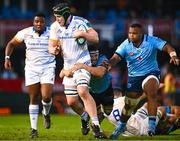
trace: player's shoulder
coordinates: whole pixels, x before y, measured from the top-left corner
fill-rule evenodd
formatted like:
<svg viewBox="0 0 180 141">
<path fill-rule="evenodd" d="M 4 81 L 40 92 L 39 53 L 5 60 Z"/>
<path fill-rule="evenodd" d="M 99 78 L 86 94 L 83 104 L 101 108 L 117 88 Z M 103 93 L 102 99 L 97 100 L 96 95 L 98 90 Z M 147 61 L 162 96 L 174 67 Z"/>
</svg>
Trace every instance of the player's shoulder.
<svg viewBox="0 0 180 141">
<path fill-rule="evenodd" d="M 29 27 L 27 27 L 19 31 L 19 32 L 26 33 L 31 33 L 33 31 L 33 27 L 31 26 Z"/>
<path fill-rule="evenodd" d="M 54 29 L 60 27 L 58 22 L 57 21 L 53 22 L 50 26 L 50 29 Z"/>
<path fill-rule="evenodd" d="M 129 46 L 131 42 L 127 39 L 126 39 L 117 47 L 122 48 L 124 48 Z"/>
<path fill-rule="evenodd" d="M 85 22 L 87 20 L 85 18 L 78 16 L 73 16 L 73 19 L 76 21 L 81 22 Z"/>
</svg>

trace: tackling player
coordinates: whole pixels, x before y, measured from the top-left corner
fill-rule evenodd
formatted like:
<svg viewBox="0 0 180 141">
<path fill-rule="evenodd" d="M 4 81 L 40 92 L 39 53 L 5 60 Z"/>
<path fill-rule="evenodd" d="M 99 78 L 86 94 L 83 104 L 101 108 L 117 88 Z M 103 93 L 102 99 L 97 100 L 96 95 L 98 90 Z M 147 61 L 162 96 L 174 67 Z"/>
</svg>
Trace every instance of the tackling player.
<svg viewBox="0 0 180 141">
<path fill-rule="evenodd" d="M 15 47 L 19 45 L 23 42 L 25 43 L 26 47 L 25 73 L 25 85 L 27 86 L 30 99 L 29 111 L 31 127 L 32 131 L 30 136 L 33 138 L 38 136 L 37 131 L 37 125 L 39 109 L 39 96 L 42 95 L 42 101 L 43 109 L 42 113 L 44 117 L 44 125 L 46 129 L 50 128 L 50 109 L 52 104 L 52 100 L 51 98 L 54 81 L 55 75 L 55 57 L 49 53 L 48 52 L 49 27 L 45 27 L 45 15 L 42 13 L 38 13 L 34 16 L 33 25 L 33 26 L 24 29 L 18 32 L 17 33 L 12 40 L 9 41 L 6 47 L 5 52 L 5 61 L 4 65 L 5 69 L 10 69 L 12 68 L 11 64 L 11 60 L 10 57 L 13 52 L 14 48 Z"/>
<path fill-rule="evenodd" d="M 126 59 L 128 70 L 128 77 L 127 92 L 125 98 L 125 105 L 122 111 L 122 114 L 120 118 L 120 123 L 118 127 L 114 131 L 111 136 L 111 139 L 117 139 L 120 133 L 122 133 L 131 114 L 134 109 L 139 101 L 139 97 L 141 96 L 144 91 L 147 96 L 148 100 L 149 129 L 148 133 L 151 137 L 155 132 L 155 127 L 157 108 L 156 94 L 159 87 L 160 71 L 158 67 L 157 58 L 156 60 L 157 51 L 160 50 L 167 52 L 170 56 L 170 63 L 174 63 L 175 65 L 179 65 L 179 59 L 174 49 L 165 41 L 161 39 L 156 37 L 143 34 L 142 27 L 140 24 L 135 23 L 130 26 L 128 33 L 128 38 L 123 43 L 119 45 L 115 53 L 110 60 L 111 66 L 124 58 Z"/>
</svg>

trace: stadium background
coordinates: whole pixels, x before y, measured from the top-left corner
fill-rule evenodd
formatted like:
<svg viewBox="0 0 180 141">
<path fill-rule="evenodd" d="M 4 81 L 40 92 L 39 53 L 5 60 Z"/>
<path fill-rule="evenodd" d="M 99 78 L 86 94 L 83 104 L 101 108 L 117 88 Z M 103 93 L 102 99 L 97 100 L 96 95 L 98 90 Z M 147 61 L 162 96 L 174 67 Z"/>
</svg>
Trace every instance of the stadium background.
<svg viewBox="0 0 180 141">
<path fill-rule="evenodd" d="M 180 52 L 180 0 L 149 0 L 151 1 L 138 0 L 70 0 L 72 13 L 87 18 L 92 23 L 94 28 L 98 31 L 101 40 L 100 45 L 101 51 L 109 57 L 112 55 L 118 44 L 120 44 L 127 36 L 127 29 L 129 24 L 137 21 L 143 24 L 146 33 L 152 34 L 168 41 L 176 50 L 179 56 Z M 1 0 L 0 3 L 0 115 L 15 113 L 28 113 L 29 100 L 26 88 L 24 86 L 24 67 L 25 49 L 24 45 L 16 48 L 11 58 L 13 63 L 13 71 L 11 72 L 4 71 L 3 63 L 4 61 L 4 49 L 7 43 L 16 33 L 16 32 L 25 27 L 32 25 L 32 19 L 35 12 L 40 11 L 45 13 L 47 17 L 47 25 L 50 25 L 54 19 L 52 13 L 52 7 L 60 1 L 56 0 Z M 61 81 L 58 77 L 59 70 L 62 68 L 62 60 L 58 55 L 57 57 L 56 82 L 54 86 L 52 112 L 62 114 L 71 112 L 67 106 L 63 91 L 63 86 L 61 85 Z M 178 98 L 180 94 L 180 68 L 168 64 L 169 58 L 167 54 L 160 52 L 158 55 L 159 66 L 161 70 L 161 82 L 163 82 L 166 75 L 169 70 L 173 75 L 173 79 L 175 79 L 175 85 L 176 89 L 172 93 L 178 105 L 180 101 Z M 126 76 L 125 62 L 120 62 L 111 72 L 113 76 L 113 81 L 114 87 L 118 87 L 125 88 Z"/>
</svg>

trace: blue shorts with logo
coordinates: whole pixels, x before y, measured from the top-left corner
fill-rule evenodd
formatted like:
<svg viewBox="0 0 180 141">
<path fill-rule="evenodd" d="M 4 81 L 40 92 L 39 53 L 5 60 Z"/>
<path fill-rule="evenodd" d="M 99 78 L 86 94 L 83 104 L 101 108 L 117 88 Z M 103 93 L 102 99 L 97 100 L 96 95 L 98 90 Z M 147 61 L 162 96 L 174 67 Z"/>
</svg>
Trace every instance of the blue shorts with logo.
<svg viewBox="0 0 180 141">
<path fill-rule="evenodd" d="M 154 75 L 155 76 L 160 80 L 160 71 L 153 71 L 143 76 L 129 77 L 131 76 L 128 77 L 127 88 L 127 92 L 133 92 L 142 93 L 143 92 L 142 85 L 143 80 L 150 75 Z"/>
</svg>

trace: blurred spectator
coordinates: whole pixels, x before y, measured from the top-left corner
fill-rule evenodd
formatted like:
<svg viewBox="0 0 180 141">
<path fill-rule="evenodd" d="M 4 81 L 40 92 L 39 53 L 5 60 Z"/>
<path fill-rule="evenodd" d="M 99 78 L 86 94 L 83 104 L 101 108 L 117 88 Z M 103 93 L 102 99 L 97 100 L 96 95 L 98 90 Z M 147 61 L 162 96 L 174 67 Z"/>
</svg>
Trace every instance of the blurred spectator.
<svg viewBox="0 0 180 141">
<path fill-rule="evenodd" d="M 4 70 L 1 75 L 1 78 L 6 79 L 16 79 L 18 76 L 14 70 L 14 69 L 10 70 Z"/>
<path fill-rule="evenodd" d="M 167 94 L 171 94 L 176 92 L 176 79 L 174 75 L 171 71 L 167 71 L 169 72 L 165 75 L 164 82 L 165 86 L 164 87 L 164 92 L 167 96 Z"/>
</svg>

